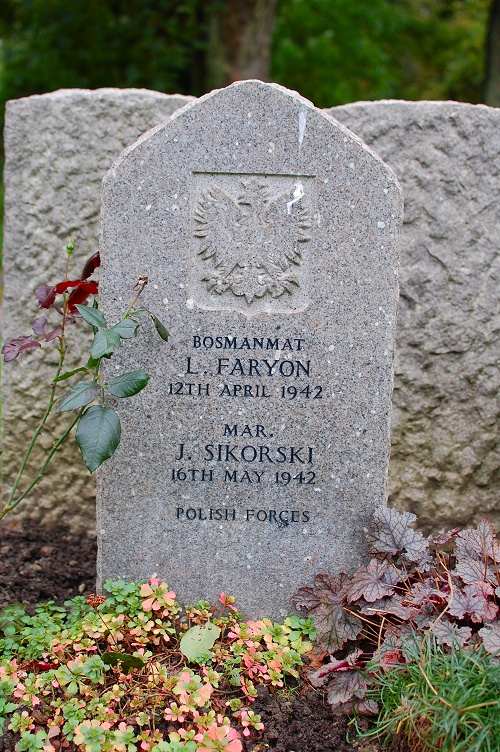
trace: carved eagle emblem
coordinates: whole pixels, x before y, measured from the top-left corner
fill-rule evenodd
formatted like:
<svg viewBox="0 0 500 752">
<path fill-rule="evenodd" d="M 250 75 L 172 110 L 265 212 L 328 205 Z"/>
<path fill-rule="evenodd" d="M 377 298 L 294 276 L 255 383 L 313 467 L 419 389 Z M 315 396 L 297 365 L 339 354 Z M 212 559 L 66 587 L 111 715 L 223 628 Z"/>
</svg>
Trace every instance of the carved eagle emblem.
<svg viewBox="0 0 500 752">
<path fill-rule="evenodd" d="M 241 189 L 235 199 L 215 183 L 203 192 L 194 214 L 196 226 L 193 234 L 202 241 L 197 254 L 211 266 L 202 279 L 209 291 L 222 295 L 229 290 L 236 296 L 244 296 L 248 304 L 266 295 L 277 298 L 301 285 L 295 271 L 302 262 L 302 245 L 309 240 L 310 219 L 308 209 L 303 200 L 304 192 L 300 181 L 275 197 L 270 197 L 268 188 L 264 182 L 253 178 L 241 181 Z"/>
</svg>

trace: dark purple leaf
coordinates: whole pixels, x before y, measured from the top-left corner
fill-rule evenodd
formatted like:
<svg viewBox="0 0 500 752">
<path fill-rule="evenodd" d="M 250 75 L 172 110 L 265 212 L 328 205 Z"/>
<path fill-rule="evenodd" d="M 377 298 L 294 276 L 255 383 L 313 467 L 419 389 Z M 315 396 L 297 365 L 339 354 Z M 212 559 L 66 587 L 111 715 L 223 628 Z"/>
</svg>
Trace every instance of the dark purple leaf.
<svg viewBox="0 0 500 752">
<path fill-rule="evenodd" d="M 480 629 L 478 634 L 482 638 L 485 650 L 490 653 L 495 653 L 500 651 L 500 623 L 495 623 L 497 624 Z"/>
<path fill-rule="evenodd" d="M 356 667 L 359 668 L 363 668 L 362 664 L 358 663 L 358 659 L 363 651 L 359 649 L 348 655 L 345 659 L 339 660 L 332 657 L 329 663 L 322 666 L 317 670 L 309 675 L 308 678 L 312 685 L 317 688 L 326 685 L 324 684 L 329 681 L 330 674 L 338 672 L 349 671 Z"/>
<path fill-rule="evenodd" d="M 35 292 L 35 296 L 38 301 L 41 308 L 50 308 L 53 304 L 55 300 L 56 296 L 56 287 L 54 286 L 42 285 L 37 288 Z"/>
<path fill-rule="evenodd" d="M 325 574 L 316 575 L 314 588 L 301 588 L 292 599 L 297 608 L 305 609 L 309 613 L 314 616 L 317 633 L 317 642 L 319 646 L 333 652 L 341 648 L 347 640 L 355 639 L 361 631 L 363 626 L 361 620 L 346 612 L 342 606 L 346 588 L 349 583 L 349 577 L 342 572 L 338 577 L 330 577 Z"/>
<path fill-rule="evenodd" d="M 477 590 L 474 584 L 467 585 L 462 589 L 455 590 L 453 599 L 450 606 L 448 613 L 452 616 L 462 619 L 467 615 L 471 618 L 473 622 L 479 623 L 483 621 L 485 611 L 487 604 L 486 599 Z"/>
<path fill-rule="evenodd" d="M 449 531 L 441 531 L 435 536 L 429 536 L 428 541 L 436 546 L 443 546 L 455 537 L 460 530 L 461 529 L 457 527 Z"/>
<path fill-rule="evenodd" d="M 410 524 L 415 521 L 416 516 L 408 512 L 400 513 L 397 510 L 382 506 L 378 506 L 374 513 L 374 518 L 367 536 L 367 543 L 371 554 L 378 557 L 383 557 L 401 555 L 406 559 L 412 562 L 420 563 L 427 560 L 429 542 L 419 533 L 410 528 Z"/>
<path fill-rule="evenodd" d="M 100 254 L 98 250 L 87 260 L 84 267 L 81 275 L 81 279 L 84 280 L 88 279 L 92 274 L 96 268 L 100 267 Z"/>
<path fill-rule="evenodd" d="M 32 328 L 35 334 L 39 336 L 44 336 L 47 323 L 47 320 L 45 316 L 41 316 L 36 319 L 33 324 Z"/>
<path fill-rule="evenodd" d="M 412 605 L 420 606 L 423 602 L 430 601 L 436 602 L 437 600 L 443 603 L 447 602 L 449 597 L 449 585 L 446 585 L 446 589 L 444 591 L 437 588 L 433 579 L 427 579 L 422 582 L 414 583 L 411 588 L 411 594 L 408 595 L 408 600 L 411 599 Z"/>
<path fill-rule="evenodd" d="M 456 544 L 456 551 L 458 558 L 473 558 L 477 560 L 484 560 L 488 557 L 500 563 L 500 547 L 494 532 L 492 524 L 487 518 L 483 518 L 479 523 L 476 529 L 468 530 L 464 530 L 458 534 Z"/>
<path fill-rule="evenodd" d="M 451 647 L 456 646 L 458 643 L 463 648 L 471 636 L 472 632 L 471 628 L 467 627 L 459 627 L 445 616 L 443 618 L 432 626 L 432 631 L 435 636 L 439 644 L 445 644 Z"/>
<path fill-rule="evenodd" d="M 353 669 L 347 672 L 338 673 L 333 675 L 328 685 L 327 694 L 327 701 L 333 708 L 342 703 L 347 703 L 355 699 L 363 699 L 369 686 L 369 682 L 365 678 L 359 671 Z"/>
<path fill-rule="evenodd" d="M 369 616 L 390 614 L 403 621 L 409 621 L 418 613 L 418 609 L 410 606 L 404 605 L 402 596 L 396 594 L 391 596 L 385 597 L 365 605 L 360 609 L 361 613 Z"/>
<path fill-rule="evenodd" d="M 393 587 L 388 585 L 382 581 L 388 567 L 387 561 L 380 561 L 372 558 L 367 567 L 361 567 L 355 573 L 346 591 L 347 601 L 353 602 L 363 598 L 370 603 L 386 596 L 393 594 Z"/>
</svg>

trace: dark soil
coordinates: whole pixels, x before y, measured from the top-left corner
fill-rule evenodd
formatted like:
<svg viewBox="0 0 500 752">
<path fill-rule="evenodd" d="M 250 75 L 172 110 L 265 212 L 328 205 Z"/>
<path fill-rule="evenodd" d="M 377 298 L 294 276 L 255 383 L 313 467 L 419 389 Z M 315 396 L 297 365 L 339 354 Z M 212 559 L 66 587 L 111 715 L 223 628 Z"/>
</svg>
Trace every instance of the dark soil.
<svg viewBox="0 0 500 752">
<path fill-rule="evenodd" d="M 30 611 L 39 601 L 54 600 L 58 605 L 77 595 L 94 591 L 95 581 L 96 541 L 73 535 L 64 530 L 46 529 L 2 523 L 0 527 L 0 608 L 16 601 L 24 602 Z M 269 749 L 279 752 L 379 752 L 379 747 L 373 744 L 353 745 L 345 741 L 348 730 L 347 719 L 334 717 L 320 692 L 304 688 L 288 698 L 262 690 L 252 709 L 260 715 L 265 727 L 262 737 L 256 742 L 244 742 L 246 752 L 264 752 Z M 15 737 L 9 732 L 0 737 L 0 752 L 14 749 Z M 352 729 L 349 736 L 355 737 Z"/>
</svg>

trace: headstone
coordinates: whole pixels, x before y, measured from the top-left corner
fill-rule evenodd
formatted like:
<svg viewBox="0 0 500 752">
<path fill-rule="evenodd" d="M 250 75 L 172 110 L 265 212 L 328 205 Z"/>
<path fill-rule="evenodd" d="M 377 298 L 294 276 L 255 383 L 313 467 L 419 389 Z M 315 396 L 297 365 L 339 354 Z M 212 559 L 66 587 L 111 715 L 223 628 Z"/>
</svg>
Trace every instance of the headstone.
<svg viewBox="0 0 500 752">
<path fill-rule="evenodd" d="M 131 400 L 109 400 L 122 419 L 122 442 L 115 455 L 98 471 L 98 581 L 120 577 L 137 581 L 155 574 L 168 582 L 184 603 L 206 598 L 215 602 L 221 590 L 235 595 L 242 611 L 252 616 L 281 615 L 290 609 L 289 596 L 319 571 L 352 570 L 364 557 L 364 530 L 376 505 L 386 502 L 393 344 L 398 290 L 396 242 L 403 209 L 400 188 L 391 170 L 350 132 L 295 93 L 276 85 L 247 80 L 207 95 L 187 107 L 125 151 L 107 175 L 103 186 L 101 308 L 111 323 L 127 306 L 137 275 L 149 277 L 143 302 L 164 321 L 172 337 L 167 345 L 152 330 L 120 350 L 108 366 L 111 375 L 143 367 L 152 377 L 146 389 Z"/>
<path fill-rule="evenodd" d="M 389 474 L 390 503 L 418 514 L 420 523 L 428 529 L 474 526 L 481 517 L 488 515 L 499 529 L 500 427 L 499 331 L 500 307 L 500 109 L 453 102 L 420 102 L 386 101 L 357 103 L 333 108 L 327 111 L 359 135 L 394 169 L 404 189 L 405 217 L 400 240 L 401 257 L 400 296 L 397 332 L 392 422 L 392 447 Z"/>
<path fill-rule="evenodd" d="M 5 133 L 5 213 L 3 259 L 5 287 L 4 291 L 3 340 L 31 333 L 32 322 L 40 314 L 33 292 L 39 284 L 53 284 L 63 277 L 66 245 L 72 237 L 77 243 L 69 271 L 78 277 L 85 261 L 98 247 L 99 212 L 102 177 L 124 148 L 135 141 L 143 132 L 163 121 L 193 98 L 141 90 L 100 89 L 95 91 L 67 90 L 7 102 Z M 32 435 L 46 405 L 50 382 L 54 376 L 57 354 L 54 344 L 43 352 L 27 353 L 2 368 L 3 454 L 3 492 L 8 494 Z M 18 508 L 20 516 L 38 523 L 69 525 L 73 531 L 91 533 L 95 528 L 95 481 L 84 466 L 75 443 L 71 438 L 55 457 L 44 479 Z M 79 327 L 79 333 L 70 333 L 67 367 L 78 365 L 88 342 L 88 332 Z M 46 450 L 59 435 L 58 427 L 69 419 L 66 414 L 56 425 L 49 423 L 41 438 Z M 28 469 L 28 478 L 40 467 L 41 453 L 37 451 Z"/>
</svg>

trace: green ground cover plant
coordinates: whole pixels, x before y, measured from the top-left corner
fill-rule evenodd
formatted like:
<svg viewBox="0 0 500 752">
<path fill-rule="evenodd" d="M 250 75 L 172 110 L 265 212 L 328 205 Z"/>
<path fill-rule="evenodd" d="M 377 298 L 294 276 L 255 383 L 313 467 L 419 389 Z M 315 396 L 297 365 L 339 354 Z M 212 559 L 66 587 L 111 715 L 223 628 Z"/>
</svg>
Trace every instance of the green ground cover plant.
<svg viewBox="0 0 500 752">
<path fill-rule="evenodd" d="M 5 343 L 1 351 L 5 364 L 13 361 L 23 352 L 40 349 L 46 343 L 57 342 L 59 359 L 54 378 L 48 386 L 47 404 L 27 449 L 5 505 L 0 510 L 0 519 L 15 508 L 30 492 L 43 476 L 54 455 L 76 426 L 75 437 L 89 471 L 94 472 L 102 463 L 113 455 L 121 440 L 120 418 L 114 409 L 104 406 L 104 396 L 106 391 L 118 398 L 128 398 L 134 396 L 147 386 L 149 375 L 141 369 L 121 374 L 106 383 L 99 372 L 103 359 L 109 359 L 118 348 L 137 335 L 140 325 L 150 319 L 162 340 L 168 341 L 168 332 L 156 316 L 144 306 L 138 304 L 138 300 L 148 282 L 148 277 L 138 277 L 131 302 L 117 323 L 109 325 L 97 304 L 98 282 L 90 277 L 100 265 L 99 251 L 95 253 L 87 260 L 79 279 L 69 279 L 69 264 L 75 246 L 71 241 L 66 248 L 66 262 L 64 279 L 56 284 L 39 286 L 34 293 L 41 309 L 51 309 L 58 317 L 58 325 L 52 329 L 45 315 L 39 316 L 32 325 L 33 334 L 20 336 Z M 22 492 L 20 488 L 31 453 L 54 409 L 58 412 L 76 411 L 76 415 L 67 425 L 58 440 L 54 442 L 37 474 L 27 484 Z M 64 367 L 67 352 L 66 329 L 82 321 L 94 331 L 87 364 L 65 372 Z M 66 382 L 74 376 L 85 377 L 67 389 Z M 88 301 L 93 298 L 92 306 Z"/>
<path fill-rule="evenodd" d="M 138 749 L 154 752 L 205 752 L 209 750 L 242 751 L 241 737 L 257 739 L 264 725 L 252 708 L 259 684 L 275 690 L 298 678 L 303 654 L 311 650 L 315 631 L 311 619 L 289 617 L 280 625 L 267 619 L 243 622 L 234 605 L 234 599 L 221 593 L 218 609 L 203 601 L 182 610 L 168 586 L 154 578 L 148 583 L 105 582 L 108 597 L 92 595 L 85 599 L 80 595 L 60 608 L 49 602 L 36 608 L 34 616 L 27 614 L 21 603 L 6 607 L 0 614 L 0 733 L 10 730 L 17 734 L 17 752 L 54 752 L 71 744 L 86 752 L 133 752 Z"/>
</svg>

